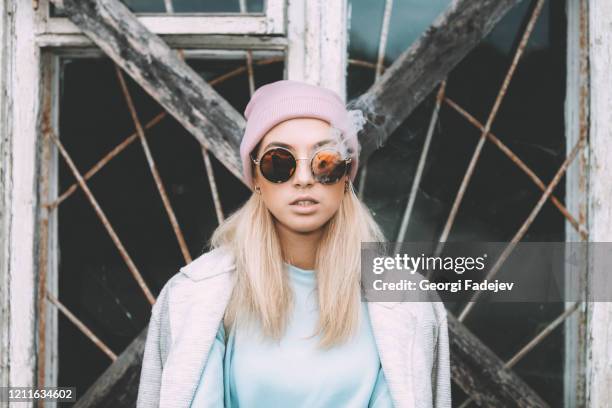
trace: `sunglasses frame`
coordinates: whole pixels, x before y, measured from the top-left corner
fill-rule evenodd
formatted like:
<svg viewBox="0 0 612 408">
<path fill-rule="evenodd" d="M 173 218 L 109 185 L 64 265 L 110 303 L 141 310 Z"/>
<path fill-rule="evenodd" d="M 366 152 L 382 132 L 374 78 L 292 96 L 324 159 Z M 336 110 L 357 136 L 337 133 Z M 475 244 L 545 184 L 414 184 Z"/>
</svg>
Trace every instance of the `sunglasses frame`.
<svg viewBox="0 0 612 408">
<path fill-rule="evenodd" d="M 330 150 L 338 152 L 340 157 L 342 156 L 338 149 L 324 146 L 320 148 L 313 152 L 310 158 L 296 158 L 294 154 L 290 149 L 280 146 L 273 146 L 264 151 L 259 158 L 255 158 L 250 155 L 250 157 L 254 164 L 260 168 L 260 172 L 265 179 L 270 182 L 277 184 L 282 184 L 292 179 L 293 175 L 291 175 L 288 180 L 282 181 L 277 181 L 269 180 L 264 174 L 261 168 L 261 158 L 270 151 L 280 149 L 285 151 L 289 153 L 296 163 L 296 171 L 297 169 L 297 162 L 300 160 L 310 160 L 310 168 L 313 178 L 314 179 L 324 185 L 333 185 L 338 183 L 348 172 L 350 168 L 352 161 L 352 157 L 347 157 L 342 159 L 345 163 L 346 167 L 343 175 L 334 182 L 332 183 L 321 183 L 316 177 L 312 168 L 312 162 L 315 157 L 319 152 L 323 151 Z"/>
</svg>

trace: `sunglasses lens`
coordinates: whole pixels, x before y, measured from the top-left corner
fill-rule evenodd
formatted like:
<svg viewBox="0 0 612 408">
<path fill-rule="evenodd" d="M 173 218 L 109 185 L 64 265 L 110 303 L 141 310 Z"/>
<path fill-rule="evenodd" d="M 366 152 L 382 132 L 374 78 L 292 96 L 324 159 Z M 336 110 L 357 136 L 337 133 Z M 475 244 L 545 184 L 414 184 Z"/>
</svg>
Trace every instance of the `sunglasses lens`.
<svg viewBox="0 0 612 408">
<path fill-rule="evenodd" d="M 263 176 L 268 180 L 272 182 L 279 183 L 289 180 L 295 171 L 296 167 L 296 161 L 289 151 L 282 149 L 273 149 L 268 151 L 262 156 L 260 164 L 260 169 Z"/>
<path fill-rule="evenodd" d="M 316 154 L 312 161 L 312 170 L 316 180 L 323 184 L 333 184 L 337 182 L 345 175 L 347 168 L 347 164 L 338 151 L 332 150 L 322 150 Z"/>
</svg>

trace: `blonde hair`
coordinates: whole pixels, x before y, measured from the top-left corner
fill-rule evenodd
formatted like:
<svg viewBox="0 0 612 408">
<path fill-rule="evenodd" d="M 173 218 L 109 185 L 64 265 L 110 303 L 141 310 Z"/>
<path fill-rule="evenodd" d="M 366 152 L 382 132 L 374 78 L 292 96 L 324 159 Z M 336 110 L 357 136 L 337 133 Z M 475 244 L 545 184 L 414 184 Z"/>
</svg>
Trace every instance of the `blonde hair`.
<svg viewBox="0 0 612 408">
<path fill-rule="evenodd" d="M 211 249 L 221 247 L 229 248 L 235 259 L 235 283 L 224 317 L 224 325 L 227 333 L 237 319 L 258 323 L 264 335 L 277 341 L 281 339 L 292 311 L 294 297 L 284 263 L 280 242 L 275 229 L 273 219 L 259 194 L 253 194 L 245 204 L 229 216 L 214 232 L 209 242 Z M 358 199 L 350 182 L 349 187 L 337 212 L 323 227 L 324 231 L 316 253 L 315 266 L 319 312 L 319 321 L 313 336 L 322 335 L 319 344 L 323 349 L 344 342 L 356 332 L 360 320 L 361 284 L 360 274 L 361 242 L 384 242 L 383 232 L 370 213 L 369 209 Z"/>
</svg>

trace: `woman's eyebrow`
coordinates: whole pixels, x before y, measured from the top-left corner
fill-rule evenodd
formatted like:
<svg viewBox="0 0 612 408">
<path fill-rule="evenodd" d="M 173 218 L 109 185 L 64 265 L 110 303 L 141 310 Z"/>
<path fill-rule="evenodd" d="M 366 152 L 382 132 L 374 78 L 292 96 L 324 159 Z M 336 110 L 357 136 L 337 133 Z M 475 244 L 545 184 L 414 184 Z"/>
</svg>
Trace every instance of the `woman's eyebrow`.
<svg viewBox="0 0 612 408">
<path fill-rule="evenodd" d="M 269 142 L 264 149 L 265 150 L 266 150 L 271 147 L 283 147 L 289 149 L 295 149 L 290 145 L 285 143 L 279 142 Z M 313 149 L 333 142 L 333 140 L 331 139 L 326 139 L 315 143 L 312 147 Z"/>
</svg>

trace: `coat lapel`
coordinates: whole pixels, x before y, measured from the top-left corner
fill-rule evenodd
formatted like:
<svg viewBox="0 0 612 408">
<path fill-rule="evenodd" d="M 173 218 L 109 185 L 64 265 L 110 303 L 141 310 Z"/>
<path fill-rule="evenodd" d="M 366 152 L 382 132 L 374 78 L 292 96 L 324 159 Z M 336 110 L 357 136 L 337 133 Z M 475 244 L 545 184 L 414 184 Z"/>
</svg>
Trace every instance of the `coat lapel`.
<svg viewBox="0 0 612 408">
<path fill-rule="evenodd" d="M 398 302 L 368 302 L 368 309 L 374 336 L 378 350 L 385 379 L 388 385 L 395 408 L 412 408 L 416 406 L 416 398 L 414 384 L 415 375 L 411 358 L 413 349 L 417 322 L 415 317 L 406 307 L 396 307 Z"/>
<path fill-rule="evenodd" d="M 195 393 L 199 380 L 231 294 L 233 282 L 231 273 L 222 274 L 232 270 L 234 265 L 221 265 L 214 255 L 205 259 L 194 261 L 193 265 L 188 265 L 189 270 L 182 270 L 191 281 L 183 285 L 178 284 L 172 288 L 172 294 L 169 300 L 169 309 L 171 325 L 172 343 L 162 374 L 160 398 L 160 407 L 189 407 Z M 221 274 L 213 279 L 203 279 L 217 274 Z"/>
</svg>

